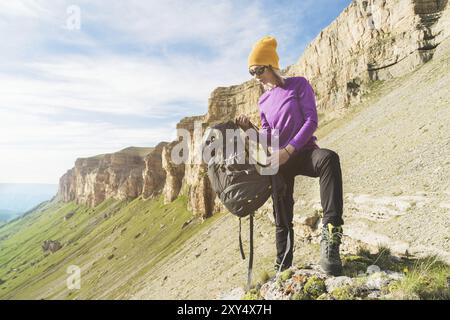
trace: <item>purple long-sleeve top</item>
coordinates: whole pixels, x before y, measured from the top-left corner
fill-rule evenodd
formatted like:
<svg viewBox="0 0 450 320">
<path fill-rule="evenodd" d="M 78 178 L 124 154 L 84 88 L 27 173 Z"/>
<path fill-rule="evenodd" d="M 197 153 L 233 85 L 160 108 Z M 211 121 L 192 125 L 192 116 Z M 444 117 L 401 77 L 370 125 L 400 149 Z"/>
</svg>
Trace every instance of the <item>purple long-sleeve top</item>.
<svg viewBox="0 0 450 320">
<path fill-rule="evenodd" d="M 318 124 L 318 119 L 314 91 L 307 79 L 303 77 L 290 77 L 285 79 L 285 87 L 276 87 L 263 93 L 260 97 L 258 103 L 260 111 L 261 123 L 261 133 L 271 136 L 274 129 L 279 129 L 279 149 L 283 148 L 290 144 L 294 147 L 296 152 L 305 149 L 314 149 L 319 147 L 316 143 L 317 138 L 313 134 L 317 128 Z"/>
</svg>

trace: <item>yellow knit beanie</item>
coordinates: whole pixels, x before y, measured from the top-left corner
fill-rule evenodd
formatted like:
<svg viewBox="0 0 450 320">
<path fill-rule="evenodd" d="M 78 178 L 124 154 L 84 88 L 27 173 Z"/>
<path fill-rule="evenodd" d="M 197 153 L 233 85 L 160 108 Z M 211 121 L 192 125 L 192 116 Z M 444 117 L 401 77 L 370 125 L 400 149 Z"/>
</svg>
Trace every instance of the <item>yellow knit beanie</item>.
<svg viewBox="0 0 450 320">
<path fill-rule="evenodd" d="M 261 39 L 254 45 L 252 50 L 248 57 L 248 66 L 249 68 L 254 65 L 270 65 L 274 68 L 279 69 L 279 59 L 278 55 L 276 51 L 277 46 L 277 42 L 275 38 L 270 36 L 266 36 Z"/>
</svg>

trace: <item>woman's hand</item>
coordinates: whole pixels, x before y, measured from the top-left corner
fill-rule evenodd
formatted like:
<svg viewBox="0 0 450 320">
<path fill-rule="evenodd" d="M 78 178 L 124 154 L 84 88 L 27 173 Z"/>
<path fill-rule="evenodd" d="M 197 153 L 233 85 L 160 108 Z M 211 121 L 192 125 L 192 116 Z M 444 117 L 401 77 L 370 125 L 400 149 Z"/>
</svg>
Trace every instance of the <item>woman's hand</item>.
<svg viewBox="0 0 450 320">
<path fill-rule="evenodd" d="M 273 164 L 276 161 L 278 161 L 278 165 L 280 166 L 287 162 L 292 154 L 295 150 L 295 149 L 292 145 L 288 145 L 288 146 L 282 149 L 276 151 L 271 155 L 269 159 L 269 163 Z"/>
<path fill-rule="evenodd" d="M 280 149 L 271 154 L 271 155 L 269 158 L 269 162 L 272 166 L 273 165 L 278 162 L 279 167 L 280 166 L 287 162 L 289 160 L 289 156 L 288 152 L 284 149 Z"/>
<path fill-rule="evenodd" d="M 251 128 L 252 127 L 251 123 L 249 119 L 246 115 L 239 115 L 235 120 L 236 124 L 243 130 L 245 131 Z"/>
</svg>

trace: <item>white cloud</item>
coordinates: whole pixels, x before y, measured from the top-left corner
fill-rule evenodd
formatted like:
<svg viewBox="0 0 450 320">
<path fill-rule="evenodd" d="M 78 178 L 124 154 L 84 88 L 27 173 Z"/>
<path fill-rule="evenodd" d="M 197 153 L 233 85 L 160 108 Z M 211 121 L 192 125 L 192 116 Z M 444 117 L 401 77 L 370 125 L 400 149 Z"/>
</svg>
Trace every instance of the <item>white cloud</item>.
<svg viewBox="0 0 450 320">
<path fill-rule="evenodd" d="M 131 127 L 121 127 L 108 123 L 101 122 L 94 125 L 88 123 L 72 121 L 56 122 L 46 121 L 45 118 L 32 115 L 19 115 L 0 111 L 2 122 L 0 129 L 0 144 L 1 148 L 0 167 L 0 175 L 2 182 L 13 182 L 26 183 L 32 181 L 38 181 L 44 183 L 56 183 L 61 175 L 74 164 L 75 158 L 92 156 L 97 154 L 114 152 L 131 145 L 144 147 L 153 145 L 160 141 L 169 141 L 175 138 L 175 134 L 172 129 L 174 125 L 163 127 L 151 127 L 138 129 Z"/>
</svg>

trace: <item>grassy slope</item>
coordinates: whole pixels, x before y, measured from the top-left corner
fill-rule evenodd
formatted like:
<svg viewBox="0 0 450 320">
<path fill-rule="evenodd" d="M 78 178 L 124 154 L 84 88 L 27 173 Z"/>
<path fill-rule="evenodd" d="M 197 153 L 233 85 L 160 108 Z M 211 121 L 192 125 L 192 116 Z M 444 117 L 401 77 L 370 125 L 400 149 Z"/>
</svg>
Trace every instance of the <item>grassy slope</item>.
<svg viewBox="0 0 450 320">
<path fill-rule="evenodd" d="M 164 205 L 161 199 L 149 200 L 136 199 L 130 202 L 109 199 L 92 209 L 73 203 L 60 203 L 56 202 L 45 205 L 24 217 L 0 228 L 0 284 L 0 299 L 33 299 L 118 298 L 133 290 L 132 286 L 141 275 L 151 269 L 155 263 L 170 255 L 195 233 L 216 220 L 220 215 L 203 223 L 195 220 L 181 231 L 182 224 L 193 217 L 186 209 L 186 199 L 181 197 L 169 205 Z M 66 287 L 67 269 L 71 264 L 81 267 L 81 289 L 70 292 Z M 41 248 L 42 242 L 47 239 L 58 240 L 65 246 L 54 254 L 44 254 Z M 64 215 L 74 210 L 76 214 L 65 222 Z"/>
</svg>

